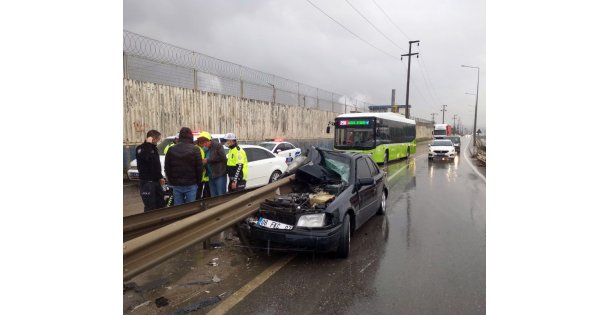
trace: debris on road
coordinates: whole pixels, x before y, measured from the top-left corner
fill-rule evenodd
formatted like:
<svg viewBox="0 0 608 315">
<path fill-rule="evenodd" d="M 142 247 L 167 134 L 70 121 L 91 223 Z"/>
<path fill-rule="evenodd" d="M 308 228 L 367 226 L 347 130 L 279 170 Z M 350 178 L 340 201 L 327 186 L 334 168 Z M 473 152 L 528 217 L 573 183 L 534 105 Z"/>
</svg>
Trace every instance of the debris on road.
<svg viewBox="0 0 608 315">
<path fill-rule="evenodd" d="M 190 305 L 184 308 L 171 313 L 171 315 L 181 315 L 196 311 L 204 307 L 215 304 L 221 300 L 220 296 L 213 296 L 200 301 L 196 303 Z"/>
<path fill-rule="evenodd" d="M 158 308 L 166 306 L 169 304 L 169 300 L 166 298 L 162 296 L 155 300 L 155 303 Z"/>
</svg>

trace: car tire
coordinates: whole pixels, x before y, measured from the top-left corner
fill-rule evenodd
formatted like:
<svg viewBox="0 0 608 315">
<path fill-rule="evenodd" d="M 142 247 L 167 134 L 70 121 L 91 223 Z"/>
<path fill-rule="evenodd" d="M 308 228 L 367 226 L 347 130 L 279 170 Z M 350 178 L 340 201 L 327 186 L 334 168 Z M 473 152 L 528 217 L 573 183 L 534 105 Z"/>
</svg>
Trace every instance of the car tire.
<svg viewBox="0 0 608 315">
<path fill-rule="evenodd" d="M 346 258 L 349 256 L 350 248 L 350 236 L 351 238 L 350 229 L 350 214 L 347 213 L 343 220 L 342 228 L 340 232 L 340 236 L 337 250 L 336 255 L 339 258 Z"/>
<path fill-rule="evenodd" d="M 271 175 L 269 180 L 269 184 L 270 183 L 277 181 L 281 174 L 281 172 L 277 170 L 275 170 Z"/>
<path fill-rule="evenodd" d="M 381 203 L 379 208 L 377 212 L 378 215 L 385 215 L 386 213 L 386 192 L 383 190 L 382 194 Z"/>
</svg>

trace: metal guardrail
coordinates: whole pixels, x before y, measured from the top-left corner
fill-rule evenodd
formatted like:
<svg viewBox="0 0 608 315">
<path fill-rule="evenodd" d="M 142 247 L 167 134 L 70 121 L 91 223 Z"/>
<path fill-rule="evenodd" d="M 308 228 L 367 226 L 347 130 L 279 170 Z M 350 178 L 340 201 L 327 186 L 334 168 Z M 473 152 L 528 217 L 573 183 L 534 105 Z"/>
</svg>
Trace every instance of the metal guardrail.
<svg viewBox="0 0 608 315">
<path fill-rule="evenodd" d="M 246 193 L 207 210 L 190 216 L 186 218 L 162 227 L 123 243 L 123 280 L 127 280 L 164 261 L 183 250 L 220 232 L 238 223 L 257 211 L 263 201 L 276 195 L 278 189 L 282 195 L 291 192 L 290 182 L 296 177 L 292 175 L 288 177 Z"/>
<path fill-rule="evenodd" d="M 123 217 L 123 242 L 127 241 L 157 229 L 195 214 L 214 207 L 252 191 L 256 189 L 249 189 L 247 190 L 231 193 L 216 197 L 206 198 L 177 206 L 159 209 L 139 214 Z"/>
</svg>

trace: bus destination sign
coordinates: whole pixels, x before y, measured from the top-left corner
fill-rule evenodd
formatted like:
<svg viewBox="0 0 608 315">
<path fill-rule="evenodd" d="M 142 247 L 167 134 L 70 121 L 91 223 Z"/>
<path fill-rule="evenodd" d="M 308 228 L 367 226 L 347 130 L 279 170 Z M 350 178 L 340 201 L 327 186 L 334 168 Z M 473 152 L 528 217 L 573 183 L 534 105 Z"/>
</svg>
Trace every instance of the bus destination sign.
<svg viewBox="0 0 608 315">
<path fill-rule="evenodd" d="M 339 120 L 339 126 L 352 126 L 357 125 L 362 126 L 360 125 L 366 126 L 370 124 L 370 121 L 368 120 Z"/>
</svg>

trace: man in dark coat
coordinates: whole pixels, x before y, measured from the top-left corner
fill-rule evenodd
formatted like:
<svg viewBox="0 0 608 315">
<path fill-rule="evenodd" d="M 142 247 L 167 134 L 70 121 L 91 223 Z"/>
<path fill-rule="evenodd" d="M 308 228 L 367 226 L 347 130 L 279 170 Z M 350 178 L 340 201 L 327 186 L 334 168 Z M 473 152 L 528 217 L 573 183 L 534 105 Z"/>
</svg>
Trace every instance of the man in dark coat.
<svg viewBox="0 0 608 315">
<path fill-rule="evenodd" d="M 140 182 L 139 183 L 140 193 L 144 206 L 144 212 L 165 207 L 162 185 L 165 185 L 163 176 L 161 172 L 160 156 L 156 145 L 161 137 L 161 133 L 155 130 L 150 130 L 147 134 L 144 143 L 136 147 L 136 159 Z"/>
<path fill-rule="evenodd" d="M 165 173 L 169 182 L 173 190 L 174 205 L 178 205 L 196 200 L 197 184 L 202 180 L 203 168 L 202 156 L 199 148 L 193 142 L 193 133 L 188 127 L 182 127 L 179 133 L 179 142 L 168 150 L 165 159 Z"/>
</svg>

